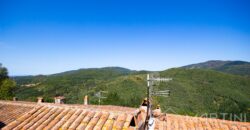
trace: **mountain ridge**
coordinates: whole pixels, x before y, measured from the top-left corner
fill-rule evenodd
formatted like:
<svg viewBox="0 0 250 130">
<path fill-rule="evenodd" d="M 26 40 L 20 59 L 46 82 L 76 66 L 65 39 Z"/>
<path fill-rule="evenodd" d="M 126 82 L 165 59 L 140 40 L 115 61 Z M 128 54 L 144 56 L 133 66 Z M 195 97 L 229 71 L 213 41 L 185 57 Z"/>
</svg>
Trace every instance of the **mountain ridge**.
<svg viewBox="0 0 250 130">
<path fill-rule="evenodd" d="M 193 69 L 210 69 L 226 73 L 239 75 L 244 76 L 250 76 L 250 62 L 244 61 L 229 61 L 215 60 L 212 60 L 208 61 L 194 64 L 186 65 L 187 66 L 183 66 L 180 68 Z"/>
</svg>

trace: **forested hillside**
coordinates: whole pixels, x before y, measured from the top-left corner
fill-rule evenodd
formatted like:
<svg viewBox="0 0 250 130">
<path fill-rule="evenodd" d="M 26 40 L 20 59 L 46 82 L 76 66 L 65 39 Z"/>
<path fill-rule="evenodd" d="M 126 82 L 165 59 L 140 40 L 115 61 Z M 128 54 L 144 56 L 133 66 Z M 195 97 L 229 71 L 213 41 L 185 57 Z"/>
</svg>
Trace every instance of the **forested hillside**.
<svg viewBox="0 0 250 130">
<path fill-rule="evenodd" d="M 165 77 L 173 77 L 174 79 L 173 81 L 168 83 L 168 87 L 172 92 L 170 97 L 165 99 L 161 97 L 159 101 L 166 109 L 170 106 L 178 113 L 193 115 L 200 115 L 206 113 L 232 113 L 234 114 L 247 113 L 248 119 L 249 121 L 249 112 L 248 108 L 250 108 L 250 82 L 249 78 L 218 72 L 212 70 L 192 69 L 172 69 L 165 71 L 161 72 L 161 75 Z M 161 85 L 161 88 L 165 88 L 165 85 Z M 221 117 L 223 115 L 217 115 Z"/>
<path fill-rule="evenodd" d="M 62 95 L 66 97 L 66 103 L 83 103 L 83 98 L 85 95 L 89 95 L 91 104 L 98 104 L 98 99 L 95 95 L 100 91 L 107 91 L 108 93 L 102 95 L 108 98 L 102 99 L 101 104 L 109 104 L 123 106 L 138 107 L 142 100 L 146 95 L 146 75 L 147 71 L 140 71 L 140 72 L 128 70 L 128 69 L 109 67 L 110 68 L 90 69 L 84 69 L 51 75 L 44 76 L 40 75 L 38 76 L 14 77 L 18 85 L 18 88 L 15 92 L 16 96 L 21 100 L 36 101 L 36 97 L 43 96 L 47 102 L 53 102 L 53 96 Z M 169 98 L 161 97 L 153 97 L 154 101 L 154 104 L 160 104 L 164 112 L 193 115 L 200 115 L 206 113 L 212 113 L 219 112 L 240 114 L 241 113 L 247 113 L 250 106 L 250 82 L 249 78 L 240 76 L 223 73 L 212 70 L 194 69 L 177 68 L 175 69 L 171 69 L 159 72 L 159 76 L 173 78 L 173 80 L 167 83 L 161 83 L 155 86 L 154 89 L 161 90 L 169 89 L 172 92 Z M 168 111 L 170 107 L 172 111 Z"/>
</svg>

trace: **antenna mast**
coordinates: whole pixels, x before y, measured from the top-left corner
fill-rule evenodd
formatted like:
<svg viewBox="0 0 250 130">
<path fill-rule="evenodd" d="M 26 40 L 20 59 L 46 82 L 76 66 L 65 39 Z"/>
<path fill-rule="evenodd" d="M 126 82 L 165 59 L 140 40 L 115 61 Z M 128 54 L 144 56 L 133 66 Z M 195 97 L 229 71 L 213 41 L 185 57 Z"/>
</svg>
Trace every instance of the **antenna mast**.
<svg viewBox="0 0 250 130">
<path fill-rule="evenodd" d="M 151 118 L 152 114 L 152 106 L 150 102 L 150 100 L 152 96 L 152 95 L 157 96 L 159 96 L 168 97 L 170 93 L 170 90 L 154 91 L 153 92 L 153 87 L 154 81 L 159 82 L 167 82 L 172 80 L 172 78 L 155 78 L 152 76 L 149 75 L 151 74 L 147 74 L 147 115 L 146 117 L 144 129 L 146 129 L 146 126 L 148 130 L 149 128 L 149 119 Z"/>
<path fill-rule="evenodd" d="M 96 93 L 95 96 L 98 97 L 98 102 L 100 106 L 101 102 L 101 98 L 102 99 L 108 98 L 102 95 L 104 93 L 108 93 L 108 91 L 100 91 Z"/>
</svg>

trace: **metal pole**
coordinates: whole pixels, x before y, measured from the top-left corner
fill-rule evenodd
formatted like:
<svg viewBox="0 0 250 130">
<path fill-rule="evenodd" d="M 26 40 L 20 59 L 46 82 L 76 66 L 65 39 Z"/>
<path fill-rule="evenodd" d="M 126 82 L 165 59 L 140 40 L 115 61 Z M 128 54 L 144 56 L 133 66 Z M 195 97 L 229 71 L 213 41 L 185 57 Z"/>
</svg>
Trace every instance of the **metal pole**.
<svg viewBox="0 0 250 130">
<path fill-rule="evenodd" d="M 147 74 L 147 113 L 145 122 L 144 129 L 148 129 L 149 114 L 149 110 L 150 104 L 149 103 L 150 93 L 150 89 L 151 83 L 149 74 Z"/>
</svg>

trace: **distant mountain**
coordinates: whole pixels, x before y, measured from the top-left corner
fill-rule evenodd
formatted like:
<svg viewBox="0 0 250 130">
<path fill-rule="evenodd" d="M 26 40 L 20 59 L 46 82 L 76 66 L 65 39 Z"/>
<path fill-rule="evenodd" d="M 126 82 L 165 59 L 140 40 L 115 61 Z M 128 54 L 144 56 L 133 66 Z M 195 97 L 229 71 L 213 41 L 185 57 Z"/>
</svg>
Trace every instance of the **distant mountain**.
<svg viewBox="0 0 250 130">
<path fill-rule="evenodd" d="M 76 80 L 83 80 L 83 81 L 87 79 L 107 79 L 114 78 L 118 76 L 126 75 L 139 72 L 124 68 L 120 67 L 105 67 L 101 68 L 92 68 L 73 70 L 64 72 L 48 75 L 44 75 L 26 76 L 16 76 L 12 77 L 17 83 L 19 85 L 28 84 L 33 83 L 42 82 L 53 79 L 62 79 L 66 78 L 69 80 L 75 81 Z"/>
<path fill-rule="evenodd" d="M 91 68 L 81 69 L 69 71 L 64 72 L 55 74 L 52 75 L 63 75 L 78 74 L 84 72 L 92 72 L 90 71 L 94 72 L 92 71 L 103 72 L 111 72 L 119 75 L 120 74 L 127 74 L 133 72 L 135 72 L 131 70 L 126 68 L 118 67 L 105 67 L 101 68 Z"/>
<path fill-rule="evenodd" d="M 216 60 L 212 60 L 210 61 L 205 62 L 194 64 L 193 64 L 181 67 L 181 68 L 196 69 L 210 69 L 227 73 L 232 74 L 240 75 L 245 76 L 250 76 L 250 62 L 240 61 L 224 61 Z"/>
</svg>

